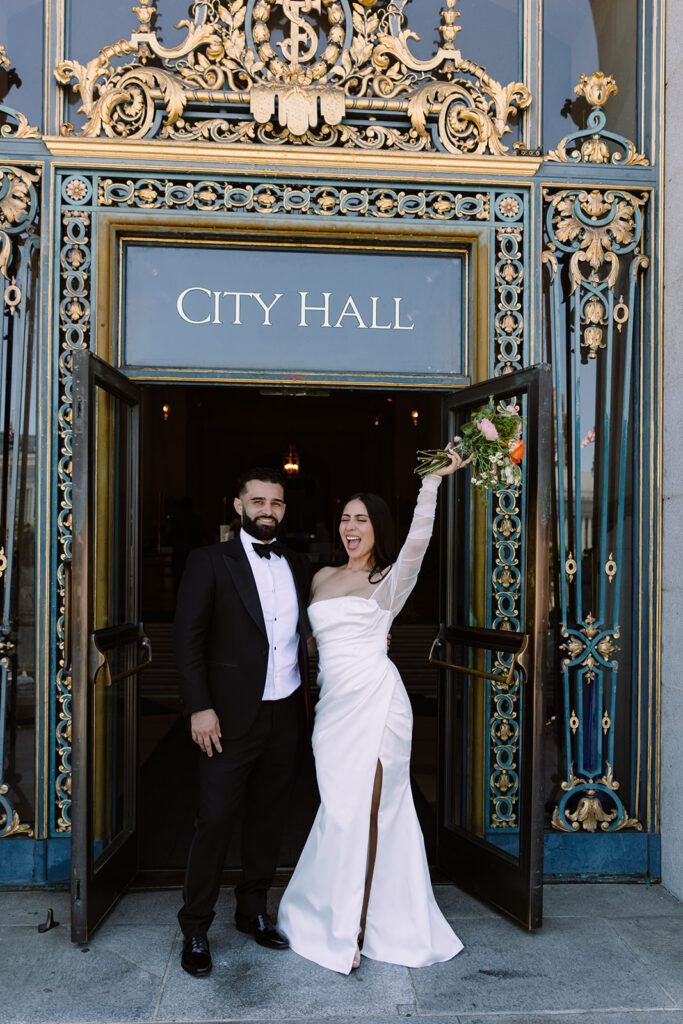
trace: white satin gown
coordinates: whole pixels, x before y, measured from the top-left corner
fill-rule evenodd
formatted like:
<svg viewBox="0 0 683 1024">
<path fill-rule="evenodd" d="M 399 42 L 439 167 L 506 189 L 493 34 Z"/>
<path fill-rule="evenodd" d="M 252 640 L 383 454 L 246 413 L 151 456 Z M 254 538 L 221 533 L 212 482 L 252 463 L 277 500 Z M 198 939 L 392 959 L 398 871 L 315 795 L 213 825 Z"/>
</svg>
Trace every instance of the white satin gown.
<svg viewBox="0 0 683 1024">
<path fill-rule="evenodd" d="M 320 697 L 316 707 L 313 743 L 321 804 L 302 854 L 280 904 L 277 924 L 295 952 L 327 968 L 349 974 L 357 945 L 366 879 L 372 794 L 378 759 L 383 770 L 376 857 L 369 900 L 362 953 L 372 959 L 415 968 L 451 959 L 463 946 L 439 910 L 432 891 L 422 834 L 411 794 L 409 771 L 413 720 L 411 706 L 399 673 L 387 655 L 387 632 L 413 588 L 431 535 L 440 477 L 428 476 L 422 485 L 409 534 L 393 568 L 368 597 L 345 596 L 313 601 L 308 612 L 318 648 Z"/>
</svg>

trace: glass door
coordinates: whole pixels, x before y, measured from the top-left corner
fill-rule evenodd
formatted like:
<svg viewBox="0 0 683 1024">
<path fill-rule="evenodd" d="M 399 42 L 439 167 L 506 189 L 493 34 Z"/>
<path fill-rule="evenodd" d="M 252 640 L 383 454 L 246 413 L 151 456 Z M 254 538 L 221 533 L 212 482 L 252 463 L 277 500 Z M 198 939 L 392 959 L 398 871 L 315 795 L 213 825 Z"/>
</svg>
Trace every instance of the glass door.
<svg viewBox="0 0 683 1024">
<path fill-rule="evenodd" d="M 552 396 L 550 367 L 541 365 L 480 383 L 444 400 L 445 436 L 459 435 L 461 425 L 492 398 L 496 406 L 513 404 L 523 419 L 524 452 L 522 485 L 489 496 L 487 506 L 471 483 L 470 469 L 447 478 L 446 513 L 443 518 L 445 565 L 440 632 L 433 645 L 429 660 L 440 669 L 439 706 L 440 729 L 437 864 L 460 885 L 530 929 L 540 926 L 542 919 L 543 825 L 541 758 L 542 703 L 548 626 Z"/>
<path fill-rule="evenodd" d="M 137 837 L 136 824 L 137 770 L 138 674 L 151 660 L 151 649 L 139 619 L 139 387 L 86 350 L 73 353 L 73 527 L 72 576 L 67 589 L 70 599 L 73 724 L 72 760 L 73 810 L 72 847 L 72 941 L 85 942 L 117 900 L 137 870 Z"/>
</svg>

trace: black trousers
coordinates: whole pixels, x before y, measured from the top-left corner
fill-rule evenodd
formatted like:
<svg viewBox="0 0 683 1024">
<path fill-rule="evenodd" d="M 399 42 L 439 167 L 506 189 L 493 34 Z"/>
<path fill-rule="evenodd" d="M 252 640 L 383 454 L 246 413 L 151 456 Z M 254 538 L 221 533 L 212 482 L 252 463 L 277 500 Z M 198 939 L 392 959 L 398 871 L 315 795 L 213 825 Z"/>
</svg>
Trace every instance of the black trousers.
<svg viewBox="0 0 683 1024">
<path fill-rule="evenodd" d="M 301 688 L 284 700 L 262 702 L 256 721 L 245 736 L 221 741 L 222 753 L 210 757 L 200 753 L 199 810 L 186 870 L 182 907 L 177 917 L 184 935 L 206 934 L 215 914 L 214 909 L 219 893 L 221 875 L 234 827 L 243 808 L 241 857 L 242 879 L 236 888 L 237 913 L 252 917 L 266 912 L 266 898 L 276 867 L 291 792 L 295 779 L 306 730 L 303 694 Z"/>
</svg>

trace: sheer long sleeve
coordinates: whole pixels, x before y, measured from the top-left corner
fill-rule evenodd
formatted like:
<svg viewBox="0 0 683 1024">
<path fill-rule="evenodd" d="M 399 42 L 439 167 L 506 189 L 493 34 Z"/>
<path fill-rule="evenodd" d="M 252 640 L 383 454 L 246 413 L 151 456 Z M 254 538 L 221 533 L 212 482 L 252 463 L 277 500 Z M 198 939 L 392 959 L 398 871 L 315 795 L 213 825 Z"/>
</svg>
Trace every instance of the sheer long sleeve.
<svg viewBox="0 0 683 1024">
<path fill-rule="evenodd" d="M 407 537 L 393 566 L 387 577 L 379 585 L 374 597 L 380 607 L 391 612 L 395 617 L 402 608 L 415 585 L 433 530 L 438 491 L 441 478 L 433 473 L 424 478 L 417 500 L 412 522 Z"/>
</svg>

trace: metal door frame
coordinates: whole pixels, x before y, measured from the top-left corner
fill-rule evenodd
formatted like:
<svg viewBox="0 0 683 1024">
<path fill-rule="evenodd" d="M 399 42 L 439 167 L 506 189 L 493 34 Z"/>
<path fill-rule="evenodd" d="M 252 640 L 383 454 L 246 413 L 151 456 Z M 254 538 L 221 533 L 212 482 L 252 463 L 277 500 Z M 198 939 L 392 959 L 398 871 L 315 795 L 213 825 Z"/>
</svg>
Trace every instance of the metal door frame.
<svg viewBox="0 0 683 1024">
<path fill-rule="evenodd" d="M 137 825 L 115 838 L 94 883 L 92 846 L 93 808 L 90 797 L 92 784 L 91 737 L 92 690 L 95 675 L 106 663 L 106 652 L 119 642 L 132 640 L 131 624 L 99 631 L 102 635 L 97 644 L 91 627 L 92 589 L 92 534 L 95 500 L 91 486 L 95 471 L 92 403 L 98 386 L 127 404 L 131 411 L 129 446 L 129 475 L 131 512 L 136 517 L 133 526 L 135 548 L 134 559 L 139 559 L 140 449 L 140 388 L 88 350 L 73 351 L 73 513 L 72 567 L 67 580 L 67 622 L 70 626 L 70 651 L 65 649 L 65 662 L 72 661 L 72 793 L 73 809 L 71 852 L 71 937 L 74 942 L 85 942 L 116 902 L 137 870 Z M 136 760 L 132 768 L 135 796 L 137 789 L 137 706 L 136 702 L 128 711 L 127 726 L 133 739 L 128 755 Z M 139 618 L 139 569 L 136 562 L 131 581 L 133 613 Z"/>
<path fill-rule="evenodd" d="M 471 628 L 464 626 L 443 625 L 438 641 L 512 653 L 518 658 L 522 692 L 519 847 L 518 859 L 461 829 L 450 829 L 443 824 L 446 794 L 445 766 L 449 743 L 446 733 L 446 709 L 455 669 L 441 659 L 442 669 L 439 691 L 439 729 L 437 835 L 437 864 L 460 885 L 529 929 L 540 927 L 542 920 L 543 843 L 543 779 L 542 772 L 543 684 L 545 679 L 549 605 L 549 556 L 551 503 L 552 384 L 550 365 L 541 364 L 463 389 L 444 401 L 445 436 L 452 435 L 452 413 L 458 409 L 469 410 L 486 404 L 492 394 L 495 401 L 527 393 L 527 443 L 525 488 L 526 512 L 524 524 L 526 549 L 525 564 L 524 632 Z M 451 514 L 442 516 L 442 547 L 447 568 L 443 573 L 442 596 L 444 610 L 451 611 L 454 597 L 452 581 L 458 578 L 458 560 L 453 529 L 448 529 L 453 516 L 455 490 L 469 485 L 464 478 L 447 480 Z"/>
</svg>

